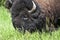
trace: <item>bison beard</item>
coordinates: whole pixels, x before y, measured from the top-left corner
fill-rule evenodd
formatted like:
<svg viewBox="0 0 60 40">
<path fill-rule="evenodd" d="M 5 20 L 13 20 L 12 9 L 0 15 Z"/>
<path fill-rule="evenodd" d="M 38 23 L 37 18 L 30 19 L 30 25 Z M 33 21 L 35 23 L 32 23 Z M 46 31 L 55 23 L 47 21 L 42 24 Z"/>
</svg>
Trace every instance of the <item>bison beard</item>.
<svg viewBox="0 0 60 40">
<path fill-rule="evenodd" d="M 20 30 L 26 31 L 26 30 L 30 32 L 32 32 L 35 31 L 36 29 L 40 31 L 42 31 L 43 28 L 45 31 L 52 31 L 52 30 L 55 30 L 55 28 L 57 28 L 57 25 L 60 24 L 58 22 L 59 21 L 58 19 L 59 19 L 60 15 L 59 15 L 60 12 L 59 11 L 60 9 L 57 9 L 60 8 L 60 4 L 59 4 L 60 1 L 59 0 L 47 0 L 46 2 L 45 0 L 16 0 L 14 1 L 14 0 L 12 0 L 12 3 L 8 0 L 6 1 L 6 6 L 7 8 L 10 9 L 11 12 L 11 16 L 12 16 L 12 23 L 13 23 L 14 28 L 16 29 L 17 27 Z M 36 4 L 33 6 L 34 3 Z M 29 9 L 30 11 L 28 11 Z M 57 8 L 57 7 L 59 7 Z M 36 5 L 36 6 L 35 5 Z M 57 5 L 58 5 L 58 6 Z M 35 6 L 35 7 L 34 6 Z M 33 8 L 34 7 L 34 8 Z M 36 8 L 36 9 L 35 8 Z"/>
</svg>

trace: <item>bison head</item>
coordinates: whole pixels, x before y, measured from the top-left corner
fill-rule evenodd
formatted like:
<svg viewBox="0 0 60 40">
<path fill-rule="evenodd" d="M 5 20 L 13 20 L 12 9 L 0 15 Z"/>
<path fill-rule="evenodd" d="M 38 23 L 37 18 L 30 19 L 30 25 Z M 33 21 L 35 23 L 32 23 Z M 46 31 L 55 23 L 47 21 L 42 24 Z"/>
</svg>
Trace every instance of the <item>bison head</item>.
<svg viewBox="0 0 60 40">
<path fill-rule="evenodd" d="M 26 6 L 29 10 L 27 11 L 30 13 L 34 11 L 35 9 L 36 11 L 36 6 L 35 2 L 30 0 L 28 1 L 29 0 L 24 0 L 26 4 Z M 5 7 L 9 9 L 11 8 L 13 4 L 16 0 L 6 0 Z M 30 4 L 31 4 L 31 5 L 30 6 Z M 17 5 L 16 4 L 16 6 L 17 6 Z"/>
</svg>

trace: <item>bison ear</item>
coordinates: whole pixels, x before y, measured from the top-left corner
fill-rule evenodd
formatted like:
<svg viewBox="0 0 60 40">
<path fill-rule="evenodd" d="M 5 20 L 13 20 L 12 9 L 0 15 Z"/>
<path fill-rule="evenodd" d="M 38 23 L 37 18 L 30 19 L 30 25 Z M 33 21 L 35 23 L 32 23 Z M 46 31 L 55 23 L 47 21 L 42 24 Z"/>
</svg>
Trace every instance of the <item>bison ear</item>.
<svg viewBox="0 0 60 40">
<path fill-rule="evenodd" d="M 6 8 L 9 9 L 10 9 L 12 5 L 12 1 L 10 0 L 6 0 L 5 5 Z"/>
</svg>

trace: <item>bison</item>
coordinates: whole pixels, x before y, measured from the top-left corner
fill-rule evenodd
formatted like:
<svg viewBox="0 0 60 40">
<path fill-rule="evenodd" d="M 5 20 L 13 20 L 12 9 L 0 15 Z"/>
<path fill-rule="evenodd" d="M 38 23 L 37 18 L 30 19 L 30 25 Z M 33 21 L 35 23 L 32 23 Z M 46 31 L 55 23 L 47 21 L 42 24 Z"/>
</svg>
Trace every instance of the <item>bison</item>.
<svg viewBox="0 0 60 40">
<path fill-rule="evenodd" d="M 60 1 L 58 0 L 7 0 L 5 5 L 7 9 L 8 8 L 10 10 L 12 19 L 12 22 L 15 29 L 18 28 L 20 30 L 26 31 L 26 30 L 30 32 L 32 32 L 36 30 L 36 29 L 40 31 L 42 31 L 42 29 L 50 31 L 55 30 L 57 28 L 58 28 L 59 21 L 60 13 L 59 15 L 60 11 L 59 13 L 60 7 L 60 2 L 59 4 Z"/>
</svg>

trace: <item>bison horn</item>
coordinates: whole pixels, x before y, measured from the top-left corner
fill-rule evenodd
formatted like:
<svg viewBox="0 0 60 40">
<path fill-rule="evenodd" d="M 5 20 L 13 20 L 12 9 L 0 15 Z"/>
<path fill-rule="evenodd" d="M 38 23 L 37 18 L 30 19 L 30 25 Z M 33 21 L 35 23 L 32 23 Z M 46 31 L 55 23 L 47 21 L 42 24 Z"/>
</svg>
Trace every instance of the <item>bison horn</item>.
<svg viewBox="0 0 60 40">
<path fill-rule="evenodd" d="M 36 3 L 35 5 L 34 1 L 32 1 L 33 5 L 32 9 L 28 11 L 29 13 L 33 12 L 36 8 Z"/>
<path fill-rule="evenodd" d="M 9 1 L 12 5 L 12 0 L 10 0 Z"/>
</svg>

